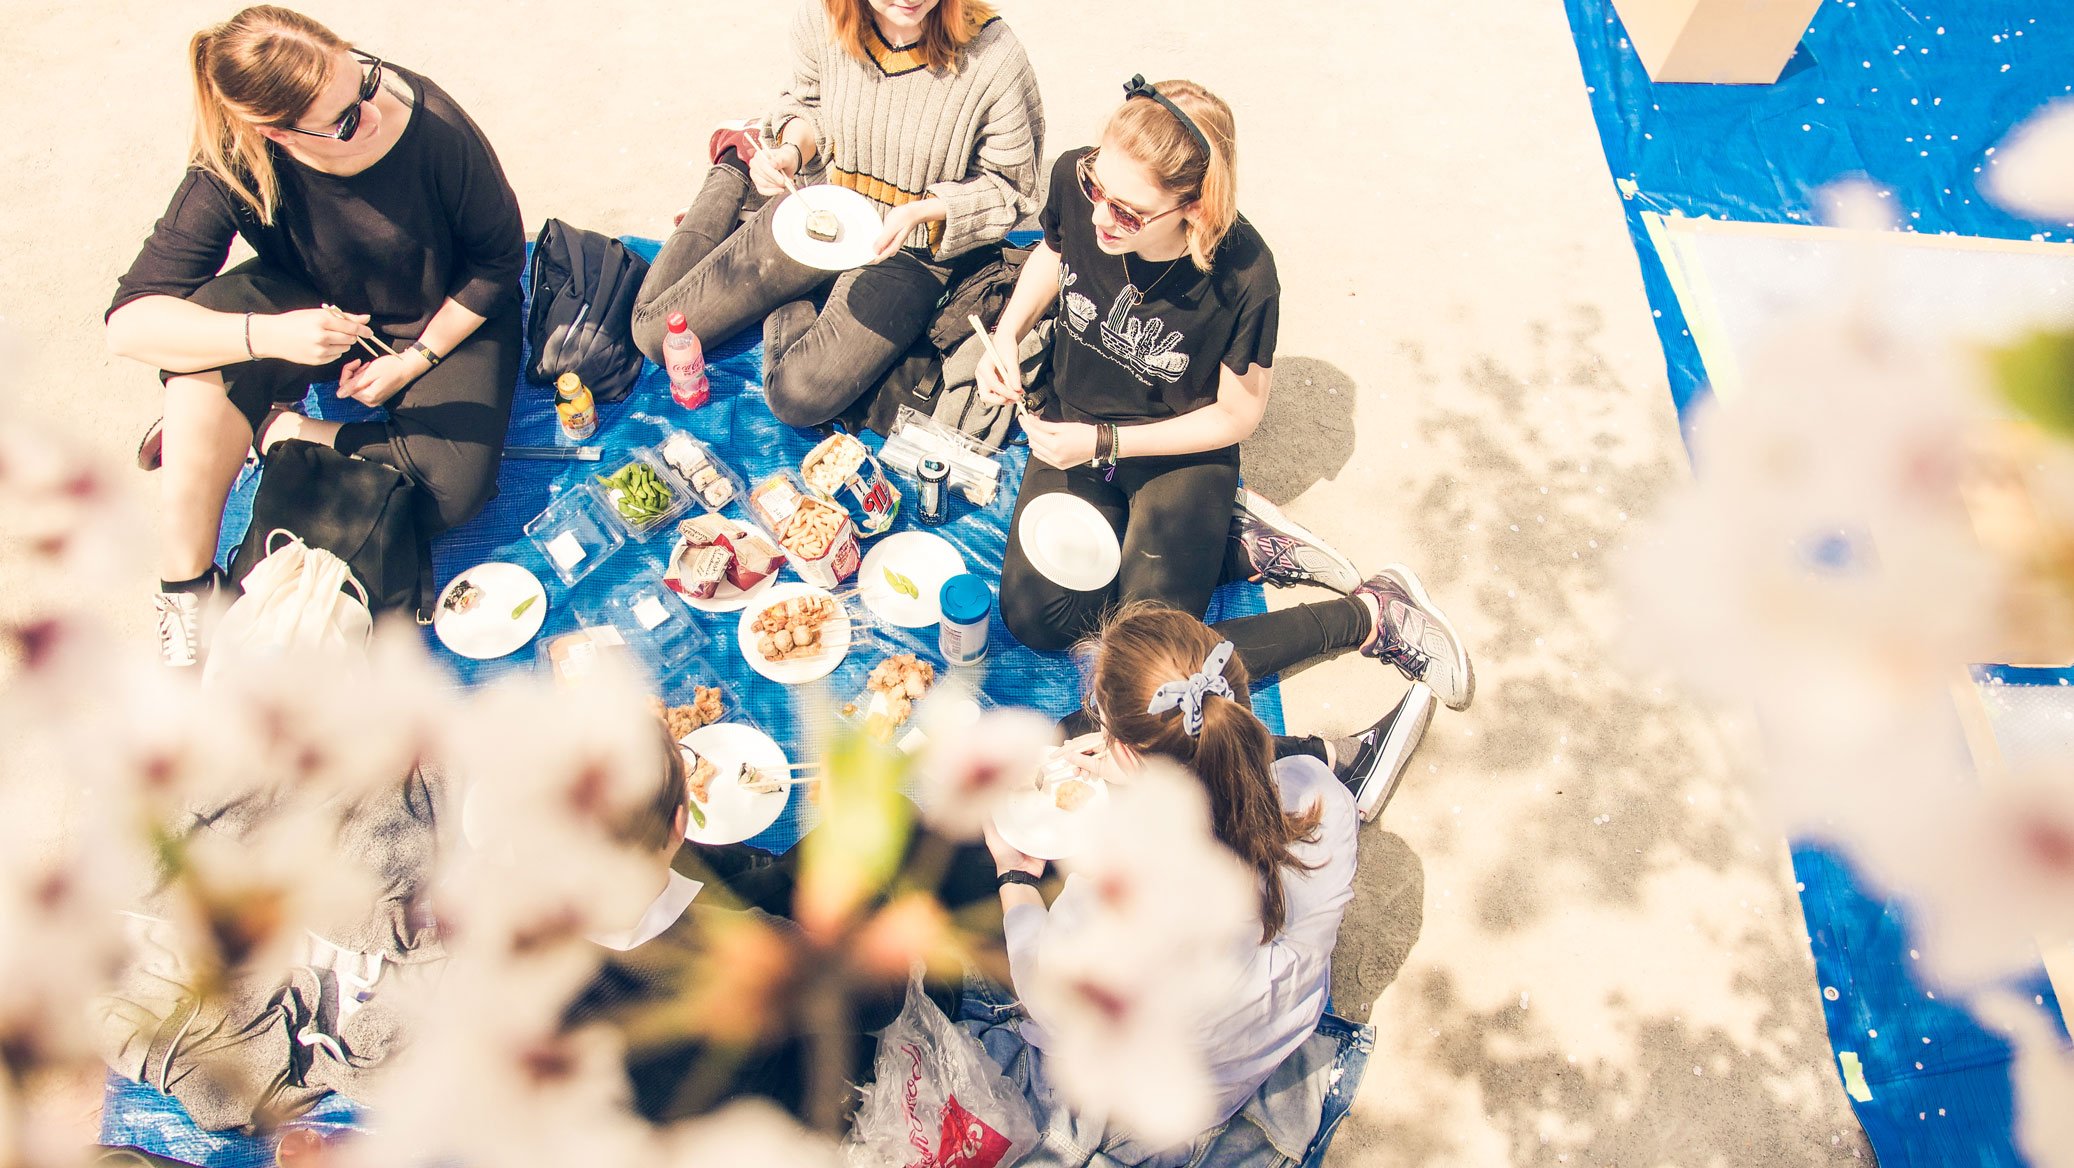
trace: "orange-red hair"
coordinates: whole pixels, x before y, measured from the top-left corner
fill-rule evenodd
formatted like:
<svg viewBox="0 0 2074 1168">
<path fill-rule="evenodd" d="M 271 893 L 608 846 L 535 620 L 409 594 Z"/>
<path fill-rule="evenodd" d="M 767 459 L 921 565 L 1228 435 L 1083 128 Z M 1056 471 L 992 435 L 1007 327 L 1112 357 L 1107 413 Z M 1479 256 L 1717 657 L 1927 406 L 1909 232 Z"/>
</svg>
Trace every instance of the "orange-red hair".
<svg viewBox="0 0 2074 1168">
<path fill-rule="evenodd" d="M 924 19 L 923 36 L 914 50 L 930 70 L 955 72 L 962 51 L 997 14 L 992 6 L 982 0 L 941 0 Z M 873 59 L 866 38 L 879 36 L 868 0 L 824 0 L 836 43 L 857 60 L 868 63 Z"/>
</svg>

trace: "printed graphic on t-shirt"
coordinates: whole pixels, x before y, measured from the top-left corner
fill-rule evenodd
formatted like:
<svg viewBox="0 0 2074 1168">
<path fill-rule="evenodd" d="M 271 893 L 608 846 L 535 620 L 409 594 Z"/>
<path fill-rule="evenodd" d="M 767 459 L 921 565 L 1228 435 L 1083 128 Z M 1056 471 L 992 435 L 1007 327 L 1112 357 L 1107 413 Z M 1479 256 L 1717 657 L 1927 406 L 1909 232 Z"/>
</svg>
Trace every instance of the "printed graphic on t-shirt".
<svg viewBox="0 0 2074 1168">
<path fill-rule="evenodd" d="M 1099 344 L 1088 341 L 1088 331 L 1094 326 L 1098 308 L 1087 296 L 1071 290 L 1079 278 L 1070 265 L 1062 264 L 1061 285 L 1065 319 L 1074 338 L 1123 366 L 1147 384 L 1154 378 L 1173 384 L 1185 374 L 1190 362 L 1189 354 L 1178 350 L 1186 338 L 1180 329 L 1169 330 L 1161 317 L 1144 317 L 1136 314 L 1145 297 L 1134 282 L 1127 281 L 1099 325 Z"/>
</svg>

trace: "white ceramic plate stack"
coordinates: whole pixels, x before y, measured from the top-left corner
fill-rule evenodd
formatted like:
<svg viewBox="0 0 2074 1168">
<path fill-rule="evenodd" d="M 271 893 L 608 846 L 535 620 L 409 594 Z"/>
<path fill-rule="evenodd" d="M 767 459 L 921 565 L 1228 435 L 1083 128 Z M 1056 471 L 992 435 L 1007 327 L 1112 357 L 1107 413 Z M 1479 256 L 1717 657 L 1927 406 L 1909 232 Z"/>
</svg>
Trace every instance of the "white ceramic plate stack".
<svg viewBox="0 0 2074 1168">
<path fill-rule="evenodd" d="M 1015 537 L 1032 566 L 1053 583 L 1077 591 L 1096 591 L 1114 579 L 1120 565 L 1120 545 L 1114 528 L 1091 504 L 1069 493 L 1061 491 L 1040 496 L 1025 505 L 1016 525 Z"/>
</svg>

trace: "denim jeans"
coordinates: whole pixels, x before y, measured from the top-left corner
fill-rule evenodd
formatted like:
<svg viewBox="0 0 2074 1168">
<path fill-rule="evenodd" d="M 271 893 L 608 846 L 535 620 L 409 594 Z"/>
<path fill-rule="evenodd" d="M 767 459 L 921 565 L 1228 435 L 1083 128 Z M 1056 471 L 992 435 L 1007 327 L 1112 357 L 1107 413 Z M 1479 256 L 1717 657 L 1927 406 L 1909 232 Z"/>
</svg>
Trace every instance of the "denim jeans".
<svg viewBox="0 0 2074 1168">
<path fill-rule="evenodd" d="M 782 198 L 766 201 L 745 224 L 736 224 L 754 196 L 744 173 L 728 165 L 713 166 L 691 208 L 663 244 L 640 289 L 632 319 L 634 341 L 646 356 L 661 365 L 668 316 L 683 312 L 692 333 L 707 347 L 722 343 L 756 320 L 764 320 L 764 389 L 773 415 L 790 426 L 811 427 L 830 421 L 874 387 L 922 334 L 961 268 L 912 247 L 881 261 L 837 274 L 798 263 L 778 246 L 771 223 Z"/>
<path fill-rule="evenodd" d="M 1041 1133 L 1039 1145 L 1018 1163 L 1019 1168 L 1317 1168 L 1351 1104 L 1373 1048 L 1373 1029 L 1326 1014 L 1315 1032 L 1233 1116 L 1181 1147 L 1153 1149 L 1124 1133 L 1085 1123 L 1060 1100 L 1045 1076 L 1041 1051 L 1025 1042 L 1019 1026 L 1025 1015 L 1007 990 L 969 975 L 955 1022 L 974 1036 L 1030 1103 Z"/>
</svg>

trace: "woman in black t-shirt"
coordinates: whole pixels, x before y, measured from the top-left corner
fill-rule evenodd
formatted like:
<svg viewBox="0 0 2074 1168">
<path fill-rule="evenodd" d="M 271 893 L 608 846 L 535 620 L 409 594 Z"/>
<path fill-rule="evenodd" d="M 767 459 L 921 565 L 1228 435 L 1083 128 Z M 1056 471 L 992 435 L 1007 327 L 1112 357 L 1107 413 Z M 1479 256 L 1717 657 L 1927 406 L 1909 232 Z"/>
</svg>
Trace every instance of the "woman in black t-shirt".
<svg viewBox="0 0 2074 1168">
<path fill-rule="evenodd" d="M 1266 409 L 1279 321 L 1279 287 L 1272 255 L 1257 230 L 1237 213 L 1234 120 L 1225 102 L 1193 82 L 1133 79 L 1097 146 L 1069 152 L 1056 162 L 1041 220 L 1045 238 L 1028 260 L 994 333 L 994 350 L 1007 355 L 1042 315 L 1057 309 L 1051 349 L 1051 399 L 1039 414 L 1022 416 L 1032 451 L 1010 531 L 1032 499 L 1065 490 L 1088 502 L 1114 526 L 1123 545 L 1119 574 L 1103 589 L 1076 592 L 1045 577 L 1011 537 L 1001 581 L 1001 615 L 1012 634 L 1034 649 L 1061 649 L 1090 634 L 1118 604 L 1151 599 L 1200 617 L 1221 580 L 1250 578 L 1278 584 L 1315 583 L 1346 593 L 1345 598 L 1222 623 L 1253 677 L 1265 676 L 1313 657 L 1357 648 L 1430 685 L 1441 700 L 1458 709 L 1469 702 L 1473 679 L 1462 643 L 1407 568 L 1395 564 L 1364 580 L 1350 562 L 1239 485 L 1239 444 L 1253 433 Z M 982 361 L 981 389 L 998 402 L 1017 399 L 1001 369 Z"/>
<path fill-rule="evenodd" d="M 247 451 L 296 437 L 395 466 L 418 481 L 421 521 L 431 533 L 467 521 L 493 496 L 520 354 L 520 276 L 526 240 L 515 197 L 481 131 L 446 93 L 427 79 L 355 50 L 324 26 L 288 9 L 259 5 L 196 35 L 189 46 L 198 112 L 189 170 L 115 294 L 105 322 L 112 351 L 162 369 L 165 411 L 138 451 L 145 470 L 163 468 L 158 618 L 162 653 L 170 665 L 197 661 L 202 601 L 221 584 L 213 561 L 223 506 Z M 311 383 L 337 378 L 339 396 L 387 409 L 387 418 L 341 425 L 292 412 Z M 221 272 L 235 236 L 252 245 L 256 258 Z M 371 356 L 361 339 L 383 338 L 395 355 Z"/>
</svg>

